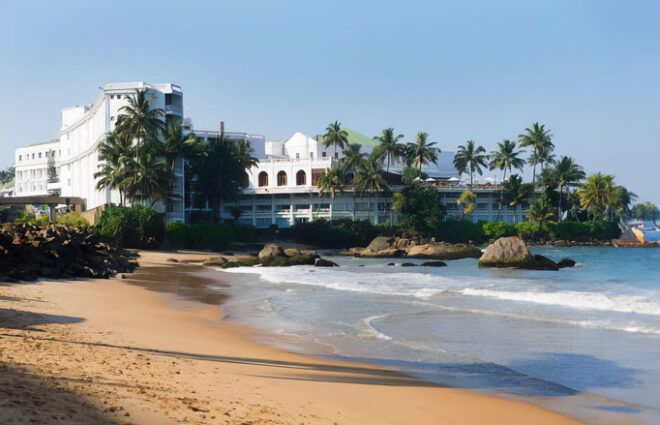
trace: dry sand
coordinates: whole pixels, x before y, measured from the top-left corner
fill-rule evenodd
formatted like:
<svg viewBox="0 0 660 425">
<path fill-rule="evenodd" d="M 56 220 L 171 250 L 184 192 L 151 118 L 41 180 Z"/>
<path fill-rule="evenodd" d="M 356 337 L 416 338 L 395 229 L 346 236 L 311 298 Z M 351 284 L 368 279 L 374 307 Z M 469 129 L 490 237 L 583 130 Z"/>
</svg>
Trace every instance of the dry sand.
<svg viewBox="0 0 660 425">
<path fill-rule="evenodd" d="M 533 405 L 481 395 L 462 390 L 436 386 L 384 369 L 370 366 L 322 361 L 255 343 L 256 330 L 222 320 L 221 293 L 203 288 L 207 281 L 198 266 L 167 262 L 166 258 L 198 259 L 201 255 L 143 252 L 140 261 L 142 268 L 130 279 L 59 281 L 0 285 L 0 424 L 50 423 L 55 424 L 341 424 L 571 424 L 577 422 Z"/>
</svg>

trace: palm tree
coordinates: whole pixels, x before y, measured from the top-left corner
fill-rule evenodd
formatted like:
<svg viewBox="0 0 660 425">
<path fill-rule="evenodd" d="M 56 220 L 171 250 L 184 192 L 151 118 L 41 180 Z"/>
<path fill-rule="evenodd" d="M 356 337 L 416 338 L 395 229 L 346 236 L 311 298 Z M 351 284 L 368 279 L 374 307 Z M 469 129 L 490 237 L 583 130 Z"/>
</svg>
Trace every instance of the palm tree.
<svg viewBox="0 0 660 425">
<path fill-rule="evenodd" d="M 491 160 L 489 166 L 491 170 L 497 168 L 503 171 L 502 183 L 506 180 L 507 171 L 511 172 L 514 168 L 522 171 L 525 161 L 518 156 L 522 153 L 516 146 L 516 143 L 506 139 L 499 143 L 497 150 L 492 152 L 490 155 Z M 501 191 L 500 202 L 498 212 L 498 220 L 501 213 L 503 191 Z"/>
<path fill-rule="evenodd" d="M 562 222 L 562 197 L 564 189 L 569 193 L 571 187 L 575 187 L 578 186 L 579 182 L 584 179 L 586 175 L 582 168 L 571 158 L 563 155 L 560 160 L 557 162 L 552 171 L 556 180 L 559 190 L 558 220 Z"/>
<path fill-rule="evenodd" d="M 556 163 L 555 157 L 552 146 L 541 146 L 530 155 L 529 162 L 535 165 L 539 164 L 541 169 L 540 178 L 542 187 L 545 183 L 544 178 L 548 175 L 544 173 L 546 164 L 553 165 Z"/>
<path fill-rule="evenodd" d="M 128 184 L 127 180 L 126 169 L 127 160 L 131 159 L 133 154 L 132 141 L 130 135 L 116 129 L 100 143 L 98 149 L 99 171 L 94 174 L 94 178 L 99 180 L 96 186 L 98 190 L 103 190 L 107 187 L 118 190 L 120 197 L 120 205 L 124 205 L 126 189 Z"/>
<path fill-rule="evenodd" d="M 545 148 L 547 151 L 552 152 L 554 145 L 551 140 L 552 137 L 550 131 L 545 129 L 545 126 L 535 122 L 531 128 L 525 128 L 525 132 L 519 135 L 518 137 L 521 147 L 531 147 L 533 151 L 529 161 L 533 166 L 533 184 L 536 184 L 536 167 L 539 158 L 535 156 L 540 150 Z"/>
<path fill-rule="evenodd" d="M 551 222 L 552 218 L 554 218 L 553 208 L 548 195 L 545 191 L 530 208 L 527 212 L 527 216 L 530 221 L 538 222 L 539 227 L 539 232 L 543 229 L 548 222 Z"/>
<path fill-rule="evenodd" d="M 127 158 L 124 167 L 126 170 L 126 174 L 132 176 L 128 179 L 128 184 L 126 194 L 128 198 L 134 201 L 137 200 L 143 203 L 148 200 L 150 205 L 154 205 L 157 201 L 167 202 L 170 197 L 170 186 L 171 176 L 170 170 L 166 161 L 162 159 L 157 158 L 155 154 L 150 152 L 144 152 L 137 161 Z"/>
<path fill-rule="evenodd" d="M 257 158 L 253 157 L 252 155 L 254 151 L 250 146 L 245 140 L 234 140 L 230 142 L 234 148 L 234 155 L 237 160 L 242 167 L 246 170 L 257 166 L 259 162 Z"/>
<path fill-rule="evenodd" d="M 322 143 L 325 148 L 327 148 L 330 146 L 334 146 L 335 157 L 337 157 L 337 147 L 344 149 L 349 143 L 347 131 L 341 128 L 341 123 L 337 121 L 330 124 L 326 127 L 326 133 L 324 136 L 323 134 Z"/>
<path fill-rule="evenodd" d="M 514 214 L 514 221 L 518 222 L 517 211 L 517 206 L 529 200 L 533 192 L 534 188 L 533 184 L 524 184 L 521 177 L 516 174 L 512 174 L 507 181 L 503 182 L 503 200 L 509 207 L 513 208 Z"/>
<path fill-rule="evenodd" d="M 404 145 L 398 142 L 405 136 L 401 134 L 394 136 L 394 128 L 388 128 L 383 130 L 381 136 L 375 136 L 374 139 L 379 141 L 379 145 L 375 147 L 373 153 L 376 159 L 381 160 L 386 159 L 386 174 L 389 175 L 389 167 L 392 161 L 401 158 L 404 152 Z"/>
<path fill-rule="evenodd" d="M 487 157 L 485 149 L 481 146 L 475 146 L 475 142 L 472 140 L 468 140 L 466 144 L 458 147 L 458 150 L 454 157 L 453 163 L 460 174 L 467 173 L 469 172 L 470 176 L 470 188 L 473 184 L 473 176 L 475 172 L 482 176 L 482 171 L 481 167 L 486 167 L 486 163 Z"/>
<path fill-rule="evenodd" d="M 368 159 L 363 162 L 354 180 L 356 188 L 360 191 L 360 197 L 366 192 L 372 194 L 377 192 L 381 192 L 387 189 L 387 183 L 384 177 L 379 161 L 375 155 L 371 155 Z M 369 202 L 368 216 L 370 220 L 371 206 L 371 202 Z"/>
<path fill-rule="evenodd" d="M 592 219 L 602 219 L 605 212 L 612 203 L 614 198 L 614 176 L 597 173 L 589 176 L 581 186 L 578 192 L 580 199 L 580 204 L 586 211 L 592 215 Z"/>
<path fill-rule="evenodd" d="M 165 113 L 163 109 L 159 108 L 152 108 L 151 100 L 146 89 L 136 90 L 136 93 L 128 98 L 128 104 L 120 108 L 120 114 L 117 121 L 117 128 L 124 131 L 136 140 L 136 147 L 135 154 L 136 160 L 139 156 L 140 144 L 142 142 L 149 144 L 154 143 L 159 139 L 161 132 L 165 130 Z"/>
<path fill-rule="evenodd" d="M 344 172 L 352 172 L 355 174 L 362 164 L 366 155 L 365 153 L 361 152 L 361 145 L 357 144 L 349 144 L 343 152 L 343 156 L 340 162 L 340 166 L 342 167 Z"/>
<path fill-rule="evenodd" d="M 414 165 L 417 169 L 420 176 L 421 174 L 421 169 L 424 164 L 432 164 L 436 162 L 438 158 L 438 154 L 440 153 L 440 149 L 435 147 L 436 142 L 427 142 L 428 134 L 424 132 L 417 132 L 417 139 L 416 143 L 410 143 L 406 145 L 406 158 L 410 165 Z"/>
<path fill-rule="evenodd" d="M 163 155 L 168 162 L 171 172 L 174 173 L 176 158 L 185 158 L 189 159 L 202 154 L 202 144 L 197 139 L 193 132 L 184 139 L 181 128 L 175 121 L 168 121 L 165 136 L 159 153 Z"/>
<path fill-rule="evenodd" d="M 324 197 L 328 194 L 330 194 L 331 204 L 330 213 L 332 218 L 335 196 L 337 191 L 343 191 L 344 176 L 342 170 L 339 168 L 330 168 L 320 177 L 318 183 L 319 197 Z"/>
</svg>

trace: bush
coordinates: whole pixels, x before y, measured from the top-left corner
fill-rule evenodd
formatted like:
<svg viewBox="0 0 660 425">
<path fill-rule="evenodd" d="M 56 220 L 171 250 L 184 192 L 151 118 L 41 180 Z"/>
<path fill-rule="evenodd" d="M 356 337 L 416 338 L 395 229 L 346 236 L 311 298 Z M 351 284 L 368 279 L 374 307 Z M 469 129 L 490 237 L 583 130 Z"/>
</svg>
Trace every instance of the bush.
<svg viewBox="0 0 660 425">
<path fill-rule="evenodd" d="M 41 225 L 45 225 L 49 223 L 49 219 L 48 215 L 42 215 L 37 219 L 35 215 L 24 210 L 22 216 L 14 220 L 14 224 L 26 224 Z"/>
<path fill-rule="evenodd" d="M 251 224 L 238 224 L 233 226 L 234 237 L 233 240 L 243 242 L 253 242 L 257 240 L 257 229 Z"/>
<path fill-rule="evenodd" d="M 605 221 L 587 221 L 583 222 L 567 221 L 557 223 L 550 223 L 547 225 L 549 236 L 554 239 L 583 241 L 596 240 L 609 240 L 619 237 L 620 231 L 617 224 Z"/>
<path fill-rule="evenodd" d="M 502 221 L 498 221 L 494 222 L 487 222 L 483 223 L 483 234 L 486 238 L 495 239 L 508 236 L 512 236 L 517 234 L 516 228 L 512 225 Z"/>
<path fill-rule="evenodd" d="M 368 221 L 356 221 L 349 219 L 342 219 L 331 221 L 323 219 L 319 219 L 306 223 L 299 223 L 288 229 L 281 229 L 282 234 L 303 243 L 330 248 L 339 248 L 357 246 L 367 246 L 380 232 L 380 228 L 372 224 Z"/>
<path fill-rule="evenodd" d="M 470 241 L 477 243 L 482 242 L 484 238 L 483 228 L 484 222 L 480 221 L 476 223 L 466 220 L 447 220 L 439 225 L 435 234 L 435 239 L 452 243 L 464 243 Z"/>
<path fill-rule="evenodd" d="M 537 234 L 540 226 L 536 223 L 529 221 L 524 221 L 515 224 L 515 228 L 517 232 L 518 236 L 524 239 L 530 239 L 534 238 Z"/>
<path fill-rule="evenodd" d="M 163 239 L 165 231 L 163 216 L 151 208 L 141 205 L 136 205 L 129 207 L 125 207 L 110 205 L 103 212 L 95 227 L 99 233 L 104 237 L 119 244 L 120 246 L 128 248 L 153 248 L 159 246 Z"/>
<path fill-rule="evenodd" d="M 78 227 L 83 226 L 89 226 L 89 221 L 78 212 L 71 212 L 61 215 L 56 218 L 56 223 L 66 225 Z"/>
<path fill-rule="evenodd" d="M 198 249 L 216 249 L 225 246 L 234 239 L 234 230 L 232 226 L 224 223 L 214 224 L 189 224 L 176 222 L 166 224 L 165 231 L 166 238 L 169 244 L 175 248 Z"/>
</svg>

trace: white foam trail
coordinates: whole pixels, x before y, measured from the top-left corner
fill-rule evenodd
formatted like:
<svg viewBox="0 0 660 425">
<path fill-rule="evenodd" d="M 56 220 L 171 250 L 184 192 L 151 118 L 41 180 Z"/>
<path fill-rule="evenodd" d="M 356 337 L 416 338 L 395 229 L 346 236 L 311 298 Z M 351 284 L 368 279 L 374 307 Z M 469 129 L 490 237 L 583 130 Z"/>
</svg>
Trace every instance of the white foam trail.
<svg viewBox="0 0 660 425">
<path fill-rule="evenodd" d="M 485 297 L 511 301 L 529 302 L 533 303 L 566 307 L 577 309 L 588 309 L 628 313 L 634 313 L 650 315 L 660 315 L 660 302 L 651 301 L 642 296 L 622 295 L 612 296 L 601 293 L 572 291 L 544 292 L 537 292 L 521 291 L 517 292 L 486 289 L 466 288 L 457 292 L 464 295 Z"/>
<path fill-rule="evenodd" d="M 367 336 L 367 337 L 371 336 L 379 339 L 388 341 L 392 340 L 392 337 L 381 332 L 373 326 L 372 322 L 374 321 L 388 316 L 388 314 L 384 314 L 382 315 L 376 315 L 365 318 L 362 321 L 363 328 L 365 332 L 364 332 L 362 336 Z"/>
</svg>

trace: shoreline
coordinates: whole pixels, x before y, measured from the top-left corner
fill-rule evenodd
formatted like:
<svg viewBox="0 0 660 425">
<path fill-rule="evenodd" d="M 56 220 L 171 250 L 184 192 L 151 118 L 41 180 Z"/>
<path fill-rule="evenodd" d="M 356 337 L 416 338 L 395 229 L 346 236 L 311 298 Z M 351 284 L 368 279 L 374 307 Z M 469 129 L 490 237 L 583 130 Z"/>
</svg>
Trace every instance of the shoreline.
<svg viewBox="0 0 660 425">
<path fill-rule="evenodd" d="M 179 254 L 168 252 L 141 252 L 140 269 L 127 279 L 28 282 L 0 286 L 0 322 L 2 343 L 0 353 L 0 378 L 7 388 L 25 388 L 30 381 L 29 391 L 18 395 L 23 404 L 12 404 L 12 396 L 0 403 L 0 419 L 6 419 L 3 423 L 24 423 L 26 414 L 47 423 L 118 423 L 151 424 L 186 423 L 195 424 L 218 423 L 331 424 L 432 423 L 572 424 L 577 421 L 533 405 L 430 384 L 388 369 L 371 365 L 328 361 L 286 351 L 255 342 L 261 332 L 224 319 L 226 314 L 219 305 L 224 293 L 206 287 L 207 281 L 202 268 L 166 262 L 171 256 L 184 261 L 209 256 L 205 254 Z M 28 406 L 35 399 L 39 408 Z M 185 274 L 174 271 L 186 267 Z M 211 280 L 216 287 L 223 283 Z M 64 419 L 55 419 L 62 412 Z"/>
</svg>

